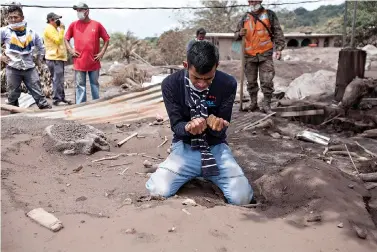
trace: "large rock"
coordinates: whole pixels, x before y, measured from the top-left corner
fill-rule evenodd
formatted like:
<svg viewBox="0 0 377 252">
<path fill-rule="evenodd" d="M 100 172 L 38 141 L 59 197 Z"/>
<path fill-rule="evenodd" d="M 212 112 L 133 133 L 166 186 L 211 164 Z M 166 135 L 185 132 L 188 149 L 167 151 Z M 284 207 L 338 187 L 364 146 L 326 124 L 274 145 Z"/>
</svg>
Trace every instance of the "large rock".
<svg viewBox="0 0 377 252">
<path fill-rule="evenodd" d="M 49 151 L 57 151 L 69 155 L 84 154 L 88 155 L 92 154 L 97 151 L 110 151 L 110 146 L 106 139 L 103 132 L 89 125 L 83 125 L 75 123 L 63 123 L 61 124 L 56 124 L 48 126 L 45 130 L 45 148 Z"/>
<path fill-rule="evenodd" d="M 311 97 L 317 97 L 325 95 L 330 95 L 334 94 L 335 90 L 336 75 L 335 72 L 324 70 L 320 70 L 314 73 L 306 73 L 297 78 L 291 82 L 287 90 L 286 89 L 285 97 L 289 99 L 301 99 Z"/>
</svg>

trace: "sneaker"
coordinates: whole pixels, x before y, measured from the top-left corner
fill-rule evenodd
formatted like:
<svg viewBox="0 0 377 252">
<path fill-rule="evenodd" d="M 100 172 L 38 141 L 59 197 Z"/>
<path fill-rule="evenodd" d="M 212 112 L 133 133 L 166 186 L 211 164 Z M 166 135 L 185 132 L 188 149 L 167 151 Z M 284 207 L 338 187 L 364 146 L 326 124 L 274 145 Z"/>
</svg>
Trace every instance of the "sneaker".
<svg viewBox="0 0 377 252">
<path fill-rule="evenodd" d="M 49 104 L 45 104 L 47 105 L 40 106 L 39 109 L 41 110 L 48 109 L 52 109 L 52 106 Z"/>
<path fill-rule="evenodd" d="M 54 100 L 53 103 L 54 106 L 59 106 L 60 105 L 60 101 L 56 100 Z"/>
<path fill-rule="evenodd" d="M 68 105 L 72 105 L 74 103 L 70 100 L 63 99 L 65 100 L 62 101 Z"/>
</svg>

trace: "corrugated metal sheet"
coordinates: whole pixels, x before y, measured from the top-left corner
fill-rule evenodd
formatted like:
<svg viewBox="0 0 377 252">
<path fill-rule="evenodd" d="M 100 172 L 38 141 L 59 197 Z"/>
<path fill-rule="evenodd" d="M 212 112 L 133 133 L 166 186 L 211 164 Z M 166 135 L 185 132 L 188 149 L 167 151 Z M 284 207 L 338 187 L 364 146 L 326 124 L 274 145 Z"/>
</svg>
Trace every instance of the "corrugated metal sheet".
<svg viewBox="0 0 377 252">
<path fill-rule="evenodd" d="M 26 114 L 29 116 L 56 119 L 74 120 L 86 124 L 112 123 L 129 122 L 151 117 L 155 117 L 157 113 L 165 117 L 167 116 L 161 92 L 161 84 L 150 86 L 150 87 L 142 91 L 125 94 L 117 96 L 107 99 L 103 99 L 89 102 L 84 104 L 76 105 L 44 112 L 30 113 Z"/>
<path fill-rule="evenodd" d="M 163 101 L 161 90 L 161 84 L 156 84 L 151 86 L 150 86 L 142 91 L 123 94 L 109 98 L 103 98 L 99 100 L 92 101 L 82 104 L 59 108 L 47 111 L 30 111 L 33 113 L 26 113 L 27 116 L 48 118 L 55 119 L 73 120 L 81 123 L 88 124 L 111 123 L 130 122 L 148 118 L 152 118 L 159 114 L 166 118 L 167 116 L 166 110 Z M 238 102 L 239 98 L 239 93 L 238 91 L 236 99 Z M 244 93 L 247 94 L 245 89 Z"/>
</svg>

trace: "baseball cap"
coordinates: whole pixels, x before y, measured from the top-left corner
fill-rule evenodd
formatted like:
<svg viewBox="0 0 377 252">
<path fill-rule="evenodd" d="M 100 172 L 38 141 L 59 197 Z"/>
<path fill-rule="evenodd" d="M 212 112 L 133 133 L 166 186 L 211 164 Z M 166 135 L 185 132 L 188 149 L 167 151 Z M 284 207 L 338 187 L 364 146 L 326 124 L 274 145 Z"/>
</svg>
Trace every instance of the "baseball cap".
<svg viewBox="0 0 377 252">
<path fill-rule="evenodd" d="M 52 12 L 47 15 L 47 20 L 52 19 L 59 19 L 63 17 L 61 16 L 56 14 Z"/>
<path fill-rule="evenodd" d="M 75 10 L 80 9 L 89 9 L 88 5 L 85 3 L 82 2 L 78 3 L 79 4 L 73 6 L 74 11 Z"/>
</svg>

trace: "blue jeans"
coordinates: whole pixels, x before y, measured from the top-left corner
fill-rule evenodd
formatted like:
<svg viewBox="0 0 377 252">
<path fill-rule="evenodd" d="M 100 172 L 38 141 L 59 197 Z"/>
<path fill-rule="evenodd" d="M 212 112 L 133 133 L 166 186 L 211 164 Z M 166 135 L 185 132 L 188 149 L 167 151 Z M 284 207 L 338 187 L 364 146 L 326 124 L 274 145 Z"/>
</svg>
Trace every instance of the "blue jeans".
<svg viewBox="0 0 377 252">
<path fill-rule="evenodd" d="M 171 153 L 165 161 L 160 164 L 156 172 L 152 174 L 149 180 L 147 181 L 146 186 L 152 196 L 158 196 L 169 197 L 175 195 L 179 188 L 191 179 L 201 176 L 201 155 L 199 151 L 191 149 L 191 146 L 180 141 L 173 144 Z M 222 191 L 229 204 L 240 205 L 249 204 L 253 196 L 253 191 L 241 168 L 237 163 L 232 155 L 230 148 L 225 144 L 220 144 L 211 147 L 211 151 L 216 160 L 216 162 L 220 171 L 220 175 L 206 178 L 218 186 Z"/>
<path fill-rule="evenodd" d="M 86 73 L 88 73 L 91 89 L 92 99 L 94 100 L 99 99 L 99 81 L 98 83 L 99 75 L 99 70 L 95 70 L 97 71 L 91 71 L 87 72 L 81 71 L 75 71 L 76 92 L 76 104 L 79 104 L 83 102 L 86 102 L 87 99 L 86 94 Z"/>
</svg>

